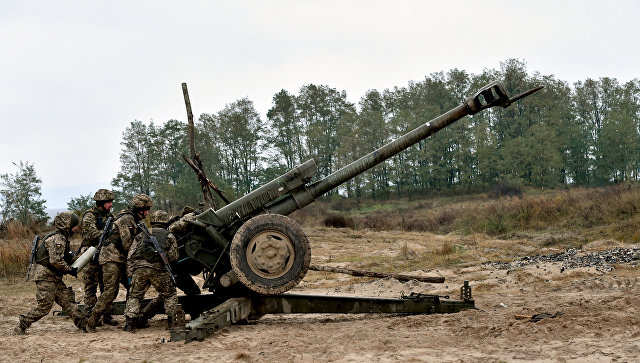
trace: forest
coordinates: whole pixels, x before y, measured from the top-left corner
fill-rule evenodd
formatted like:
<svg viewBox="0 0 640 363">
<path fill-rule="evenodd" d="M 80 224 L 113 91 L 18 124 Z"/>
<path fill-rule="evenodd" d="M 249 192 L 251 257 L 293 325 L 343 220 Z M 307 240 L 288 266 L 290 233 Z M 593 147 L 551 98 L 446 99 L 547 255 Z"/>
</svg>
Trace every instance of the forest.
<svg viewBox="0 0 640 363">
<path fill-rule="evenodd" d="M 614 78 L 587 79 L 570 84 L 551 75 L 529 72 L 525 60 L 509 59 L 500 63 L 499 69 L 484 69 L 480 75 L 457 69 L 433 73 L 418 81 L 410 81 L 406 86 L 367 91 L 356 104 L 348 101 L 347 93 L 325 85 L 304 84 L 296 93 L 283 89 L 274 94 L 271 107 L 265 116 L 259 114 L 250 98 L 243 98 L 229 104 L 217 112 L 200 114 L 196 122 L 196 148 L 204 161 L 206 174 L 229 198 L 237 198 L 312 157 L 318 165 L 318 176 L 325 176 L 418 126 L 459 105 L 463 99 L 491 81 L 500 80 L 511 95 L 544 84 L 544 90 L 506 109 L 496 108 L 465 118 L 344 185 L 327 197 L 383 200 L 437 192 L 455 194 L 479 192 L 500 185 L 515 187 L 556 188 L 578 186 L 599 186 L 637 180 L 640 164 L 640 80 L 636 78 L 623 84 Z M 136 193 L 150 194 L 159 208 L 174 210 L 199 202 L 201 195 L 196 176 L 181 156 L 189 154 L 186 122 L 173 119 L 161 124 L 133 120 L 123 133 L 119 172 L 111 181 L 122 206 Z M 81 196 L 68 203 L 71 209 L 80 209 L 91 204 L 91 195 Z"/>
</svg>

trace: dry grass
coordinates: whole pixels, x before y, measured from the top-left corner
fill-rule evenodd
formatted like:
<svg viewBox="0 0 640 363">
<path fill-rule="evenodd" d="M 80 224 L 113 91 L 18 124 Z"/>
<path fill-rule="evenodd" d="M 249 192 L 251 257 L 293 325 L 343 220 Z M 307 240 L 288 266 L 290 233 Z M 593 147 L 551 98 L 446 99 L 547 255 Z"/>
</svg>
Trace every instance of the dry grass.
<svg viewBox="0 0 640 363">
<path fill-rule="evenodd" d="M 0 277 L 13 277 L 26 276 L 32 247 L 33 235 L 28 238 L 4 239 L 0 239 Z M 70 241 L 71 251 L 75 251 L 80 243 L 80 237 L 77 235 Z"/>
<path fill-rule="evenodd" d="M 547 234 L 547 246 L 560 245 L 571 245 L 577 247 L 594 240 L 611 238 L 620 241 L 632 243 L 640 242 L 640 229 L 636 228 L 640 221 L 640 184 L 633 183 L 600 188 L 579 188 L 556 191 L 529 190 L 521 196 L 516 195 L 493 199 L 483 194 L 422 200 L 397 200 L 382 204 L 362 202 L 359 209 L 352 209 L 347 212 L 331 213 L 332 205 L 324 202 L 313 204 L 297 215 L 304 216 L 303 221 L 306 226 L 324 225 L 357 230 L 427 232 L 439 234 L 457 233 L 465 236 L 480 234 L 508 238 L 524 234 Z M 571 242 L 561 236 L 571 235 Z"/>
<path fill-rule="evenodd" d="M 13 240 L 0 240 L 0 276 L 4 277 L 22 275 L 26 274 L 31 248 L 31 241 L 24 239 L 15 239 Z"/>
<path fill-rule="evenodd" d="M 19 221 L 14 219 L 8 220 L 0 223 L 0 238 L 5 239 L 11 240 L 27 238 L 33 236 L 41 231 L 41 226 L 37 224 L 33 223 L 24 225 Z"/>
</svg>

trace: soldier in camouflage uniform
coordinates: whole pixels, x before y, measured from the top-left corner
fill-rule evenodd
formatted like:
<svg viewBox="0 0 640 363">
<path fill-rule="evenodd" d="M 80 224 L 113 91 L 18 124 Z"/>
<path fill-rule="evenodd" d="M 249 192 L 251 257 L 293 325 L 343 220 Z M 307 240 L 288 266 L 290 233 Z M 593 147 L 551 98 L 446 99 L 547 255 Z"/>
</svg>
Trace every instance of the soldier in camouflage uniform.
<svg viewBox="0 0 640 363">
<path fill-rule="evenodd" d="M 132 278 L 130 294 L 126 302 L 125 311 L 126 320 L 125 331 L 133 331 L 134 324 L 139 327 L 140 311 L 140 303 L 149 287 L 153 286 L 159 294 L 158 301 L 164 301 L 165 312 L 170 318 L 176 313 L 178 302 L 176 288 L 163 262 L 146 234 L 140 232 L 135 238 L 129 251 L 127 262 L 127 272 Z M 152 215 L 152 234 L 157 240 L 160 247 L 166 254 L 169 262 L 175 262 L 178 257 L 178 250 L 175 237 L 166 228 L 170 218 L 166 212 L 159 210 Z"/>
<path fill-rule="evenodd" d="M 168 228 L 176 239 L 179 253 L 178 260 L 188 257 L 181 252 L 181 246 L 183 246 L 191 235 L 191 228 L 192 224 L 187 221 L 194 220 L 196 216 L 196 211 L 191 207 L 185 206 L 180 217 L 170 218 L 168 223 L 158 223 L 164 228 Z M 198 295 L 202 292 L 190 273 L 189 267 L 184 264 L 178 264 L 177 261 L 171 263 L 171 269 L 175 275 L 176 283 L 176 287 L 181 290 L 188 296 Z M 147 327 L 149 320 L 159 312 L 164 303 L 163 297 L 159 296 L 148 303 L 142 311 L 140 320 L 137 325 L 140 327 Z M 200 314 L 201 310 L 196 306 L 187 305 L 184 309 L 190 316 L 192 320 L 197 318 Z M 198 272 L 201 266 L 197 266 Z"/>
<path fill-rule="evenodd" d="M 107 220 L 114 217 L 111 211 L 113 205 L 114 195 L 109 189 L 99 189 L 94 195 L 96 206 L 84 212 L 81 224 L 82 226 L 82 241 L 80 254 L 84 253 L 91 246 L 97 247 L 101 235 Z M 99 286 L 101 294 L 104 290 L 102 269 L 97 261 L 91 260 L 83 270 L 84 294 L 84 302 L 90 312 L 97 302 L 97 298 L 96 294 Z M 107 311 L 103 318 L 104 323 L 114 326 L 118 324 Z"/>
<path fill-rule="evenodd" d="M 53 225 L 57 230 L 46 235 L 38 246 L 38 250 L 36 254 L 37 262 L 33 272 L 37 290 L 36 295 L 37 305 L 24 315 L 20 315 L 18 325 L 13 329 L 16 334 L 26 334 L 26 329 L 50 312 L 54 302 L 58 303 L 63 309 L 69 313 L 77 327 L 83 329 L 86 324 L 86 317 L 78 309 L 73 294 L 62 281 L 63 274 L 69 274 L 77 278 L 77 269 L 70 266 L 71 255 L 69 245 L 69 239 L 79 227 L 79 219 L 73 212 L 61 212 L 54 219 Z"/>
<path fill-rule="evenodd" d="M 109 310 L 110 306 L 118 294 L 119 284 L 126 275 L 125 267 L 126 263 L 126 258 L 134 238 L 139 233 L 137 223 L 144 219 L 149 213 L 149 211 L 152 206 L 152 202 L 149 196 L 145 194 L 138 194 L 133 198 L 129 208 L 122 211 L 116 219 L 110 236 L 107 242 L 101 249 L 98 261 L 103 271 L 104 292 L 100 296 L 87 322 L 87 331 L 91 332 L 95 332 L 95 327 L 100 317 Z"/>
</svg>

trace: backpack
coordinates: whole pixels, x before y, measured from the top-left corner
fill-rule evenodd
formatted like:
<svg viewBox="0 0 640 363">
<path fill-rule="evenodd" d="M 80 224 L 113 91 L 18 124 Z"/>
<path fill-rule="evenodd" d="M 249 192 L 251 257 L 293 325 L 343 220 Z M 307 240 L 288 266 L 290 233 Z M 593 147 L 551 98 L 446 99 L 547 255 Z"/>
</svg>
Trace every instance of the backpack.
<svg viewBox="0 0 640 363">
<path fill-rule="evenodd" d="M 46 240 L 56 234 L 61 233 L 57 231 L 52 231 L 47 234 L 39 240 L 36 250 L 35 255 L 35 262 L 46 267 L 53 270 L 56 270 L 51 264 L 49 260 L 49 252 L 46 247 L 45 240 Z M 65 250 L 65 261 L 69 254 Z"/>
</svg>

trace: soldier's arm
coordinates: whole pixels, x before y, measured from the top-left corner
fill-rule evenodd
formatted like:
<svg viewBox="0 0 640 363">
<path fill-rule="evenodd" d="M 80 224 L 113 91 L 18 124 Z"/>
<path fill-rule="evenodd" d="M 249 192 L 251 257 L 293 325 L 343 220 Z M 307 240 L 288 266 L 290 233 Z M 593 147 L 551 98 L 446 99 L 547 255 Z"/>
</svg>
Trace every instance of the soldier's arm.
<svg viewBox="0 0 640 363">
<path fill-rule="evenodd" d="M 49 261 L 51 265 L 57 270 L 61 272 L 66 273 L 70 272 L 73 269 L 65 262 L 64 258 L 65 248 L 66 242 L 63 236 L 59 234 L 56 234 L 46 239 L 45 244 L 49 254 Z"/>
<path fill-rule="evenodd" d="M 167 257 L 170 262 L 175 262 L 178 260 L 179 254 L 177 243 L 175 236 L 171 233 L 170 232 L 167 236 L 166 245 L 166 251 Z"/>
<path fill-rule="evenodd" d="M 133 240 L 130 247 L 128 251 L 127 259 L 129 260 L 134 253 L 140 248 L 143 243 L 141 235 L 137 235 Z"/>
<path fill-rule="evenodd" d="M 94 213 L 88 212 L 90 213 L 85 213 L 82 219 L 82 233 L 83 241 L 87 241 L 93 242 L 98 240 L 101 235 L 102 231 L 99 230 L 96 226 L 97 221 Z"/>
<path fill-rule="evenodd" d="M 127 215 L 119 220 L 123 221 L 122 222 L 119 229 L 122 243 L 124 250 L 128 252 L 130 248 L 133 241 L 133 236 L 135 236 L 135 232 L 137 228 L 134 220 L 132 216 Z"/>
<path fill-rule="evenodd" d="M 190 220 L 194 220 L 197 214 L 193 213 L 188 213 L 179 220 L 175 222 L 169 226 L 169 231 L 173 233 L 178 232 L 183 230 L 191 223 L 187 222 Z"/>
</svg>

